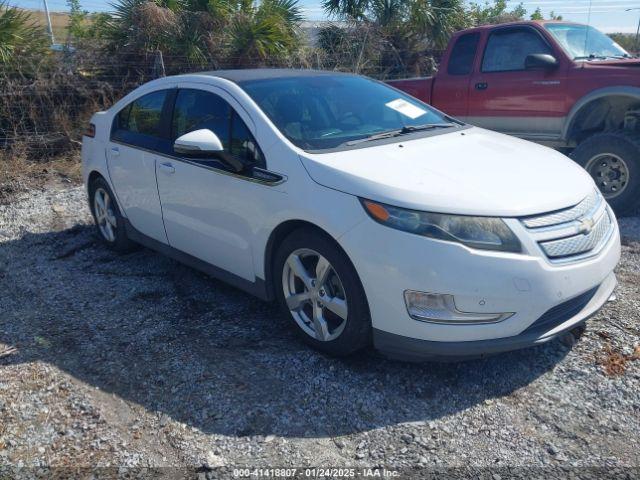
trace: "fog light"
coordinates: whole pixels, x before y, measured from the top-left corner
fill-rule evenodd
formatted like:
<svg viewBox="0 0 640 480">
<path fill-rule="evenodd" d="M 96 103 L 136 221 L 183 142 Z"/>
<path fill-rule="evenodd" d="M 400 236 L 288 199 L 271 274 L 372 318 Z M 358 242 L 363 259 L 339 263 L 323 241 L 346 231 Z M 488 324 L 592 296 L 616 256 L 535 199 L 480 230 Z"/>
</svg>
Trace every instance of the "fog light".
<svg viewBox="0 0 640 480">
<path fill-rule="evenodd" d="M 510 317 L 515 313 L 479 313 L 463 312 L 457 309 L 455 304 L 453 295 L 428 293 L 406 290 L 404 294 L 406 306 L 409 314 L 413 319 L 421 321 L 435 323 L 458 324 L 472 324 L 497 323 Z"/>
</svg>

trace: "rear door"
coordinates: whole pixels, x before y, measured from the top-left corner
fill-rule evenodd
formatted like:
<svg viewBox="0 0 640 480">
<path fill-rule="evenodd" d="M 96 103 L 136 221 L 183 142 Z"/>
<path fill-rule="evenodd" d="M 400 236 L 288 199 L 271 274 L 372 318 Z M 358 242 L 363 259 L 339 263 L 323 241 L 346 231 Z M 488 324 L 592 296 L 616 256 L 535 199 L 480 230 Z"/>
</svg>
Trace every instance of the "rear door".
<svg viewBox="0 0 640 480">
<path fill-rule="evenodd" d="M 475 59 L 480 39 L 480 33 L 475 32 L 461 35 L 457 38 L 450 52 L 446 71 L 440 71 L 434 80 L 435 84 L 432 95 L 432 105 L 448 114 L 463 120 L 468 116 L 469 87 Z"/>
<path fill-rule="evenodd" d="M 499 27 L 490 32 L 486 41 L 481 61 L 472 79 L 469 94 L 469 111 L 467 119 L 472 124 L 506 133 L 532 138 L 554 137 L 560 134 L 566 110 L 566 64 L 562 63 L 563 57 L 539 31 L 531 26 L 522 26 Z M 552 54 L 561 62 L 558 68 L 551 70 L 525 70 L 525 60 L 528 55 L 537 53 Z"/>
<path fill-rule="evenodd" d="M 109 173 L 118 201 L 131 225 L 140 232 L 165 244 L 167 240 L 164 228 L 160 203 L 156 182 L 156 168 L 158 143 L 161 137 L 163 113 L 166 115 L 170 90 L 165 89 L 146 94 L 130 103 L 119 112 L 114 119 L 107 151 Z"/>
</svg>

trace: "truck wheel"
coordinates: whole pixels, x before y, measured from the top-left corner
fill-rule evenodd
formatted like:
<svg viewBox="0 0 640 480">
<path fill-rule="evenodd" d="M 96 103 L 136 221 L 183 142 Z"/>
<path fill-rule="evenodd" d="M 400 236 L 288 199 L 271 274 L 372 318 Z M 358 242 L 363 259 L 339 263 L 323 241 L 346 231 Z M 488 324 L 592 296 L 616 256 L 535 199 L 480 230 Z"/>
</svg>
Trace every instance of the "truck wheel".
<svg viewBox="0 0 640 480">
<path fill-rule="evenodd" d="M 633 213 L 640 205 L 640 135 L 622 131 L 615 131 L 596 134 L 586 139 L 572 152 L 571 157 L 590 174 L 608 202 L 618 215 L 622 216 Z"/>
</svg>

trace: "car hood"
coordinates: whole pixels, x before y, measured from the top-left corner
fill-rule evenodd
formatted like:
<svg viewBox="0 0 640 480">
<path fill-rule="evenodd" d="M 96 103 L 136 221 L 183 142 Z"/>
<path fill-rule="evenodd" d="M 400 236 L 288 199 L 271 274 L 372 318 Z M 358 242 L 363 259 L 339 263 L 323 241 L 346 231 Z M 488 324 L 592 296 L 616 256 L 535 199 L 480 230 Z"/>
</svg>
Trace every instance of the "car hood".
<svg viewBox="0 0 640 480">
<path fill-rule="evenodd" d="M 504 135 L 474 127 L 417 139 L 404 138 L 401 142 L 320 154 L 304 153 L 301 157 L 304 166 L 313 180 L 321 185 L 361 197 L 407 208 L 444 213 L 513 217 L 547 212 L 575 205 L 593 191 L 594 183 L 585 171 L 565 156 L 549 148 Z"/>
<path fill-rule="evenodd" d="M 636 58 L 628 58 L 624 59 L 599 60 L 589 61 L 583 62 L 590 67 L 633 67 L 637 68 L 640 67 L 640 59 Z"/>
</svg>

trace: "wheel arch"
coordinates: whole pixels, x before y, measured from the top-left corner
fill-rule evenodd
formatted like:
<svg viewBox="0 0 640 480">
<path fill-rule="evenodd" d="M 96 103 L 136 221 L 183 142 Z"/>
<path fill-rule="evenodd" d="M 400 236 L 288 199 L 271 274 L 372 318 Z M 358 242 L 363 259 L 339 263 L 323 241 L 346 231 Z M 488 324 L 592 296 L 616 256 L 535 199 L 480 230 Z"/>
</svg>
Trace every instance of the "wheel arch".
<svg viewBox="0 0 640 480">
<path fill-rule="evenodd" d="M 583 139 L 582 132 L 587 131 L 597 132 L 606 130 L 610 123 L 624 124 L 624 113 L 630 109 L 640 108 L 640 88 L 628 86 L 615 86 L 595 90 L 582 97 L 572 108 L 568 116 L 563 129 L 562 136 L 566 141 L 577 143 Z"/>
<path fill-rule="evenodd" d="M 92 170 L 89 174 L 87 178 L 87 190 L 89 191 L 90 188 L 93 182 L 97 180 L 99 178 L 101 178 L 108 182 L 104 175 L 97 170 Z"/>
<path fill-rule="evenodd" d="M 293 232 L 300 229 L 305 228 L 314 230 L 332 241 L 347 257 L 351 261 L 348 254 L 336 239 L 326 230 L 311 222 L 299 219 L 291 219 L 282 222 L 272 231 L 266 243 L 264 259 L 264 268 L 266 293 L 269 300 L 276 299 L 273 278 L 273 265 L 276 251 L 284 239 Z"/>
</svg>

